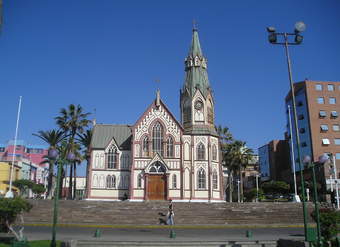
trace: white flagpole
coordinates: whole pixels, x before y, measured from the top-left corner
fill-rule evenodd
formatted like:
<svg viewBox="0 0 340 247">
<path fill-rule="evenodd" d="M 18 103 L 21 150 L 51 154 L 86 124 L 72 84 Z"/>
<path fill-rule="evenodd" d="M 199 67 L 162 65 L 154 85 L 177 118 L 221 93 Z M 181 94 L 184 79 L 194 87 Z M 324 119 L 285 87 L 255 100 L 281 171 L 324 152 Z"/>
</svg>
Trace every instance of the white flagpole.
<svg viewBox="0 0 340 247">
<path fill-rule="evenodd" d="M 14 196 L 12 190 L 12 185 L 14 169 L 14 165 L 16 153 L 16 147 L 18 131 L 19 124 L 20 112 L 21 108 L 21 104 L 22 96 L 20 96 L 19 101 L 18 111 L 17 116 L 16 126 L 14 142 L 14 149 L 13 153 L 12 164 L 10 174 L 10 179 L 9 190 L 6 194 L 5 197 L 8 198 L 13 198 Z"/>
</svg>

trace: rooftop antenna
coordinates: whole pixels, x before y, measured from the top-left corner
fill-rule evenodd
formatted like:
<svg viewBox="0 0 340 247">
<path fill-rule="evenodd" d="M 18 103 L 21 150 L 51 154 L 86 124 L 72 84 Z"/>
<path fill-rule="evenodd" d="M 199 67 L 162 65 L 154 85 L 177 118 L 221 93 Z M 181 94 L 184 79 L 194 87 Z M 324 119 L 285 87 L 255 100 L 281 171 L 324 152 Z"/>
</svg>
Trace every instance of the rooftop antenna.
<svg viewBox="0 0 340 247">
<path fill-rule="evenodd" d="M 19 104 L 18 108 L 17 117 L 15 133 L 14 144 L 14 148 L 12 160 L 12 164 L 10 174 L 10 179 L 9 190 L 6 192 L 5 197 L 8 198 L 13 198 L 14 196 L 12 189 L 12 184 L 14 169 L 14 163 L 16 155 L 16 147 L 18 131 L 19 123 L 20 114 L 21 106 L 22 96 L 20 96 L 19 99 Z"/>
</svg>

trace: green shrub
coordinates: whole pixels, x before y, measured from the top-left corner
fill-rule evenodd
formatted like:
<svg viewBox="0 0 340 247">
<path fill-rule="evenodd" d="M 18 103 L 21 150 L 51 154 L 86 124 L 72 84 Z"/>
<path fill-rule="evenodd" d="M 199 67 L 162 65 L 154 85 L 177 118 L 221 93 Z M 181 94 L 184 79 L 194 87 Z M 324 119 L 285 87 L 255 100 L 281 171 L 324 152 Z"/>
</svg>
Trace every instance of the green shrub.
<svg viewBox="0 0 340 247">
<path fill-rule="evenodd" d="M 27 201 L 19 197 L 15 197 L 17 198 L 0 198 L 0 232 L 8 232 L 10 227 L 11 227 L 16 220 L 17 216 L 22 213 L 25 212 L 29 212 L 32 207 L 32 205 Z"/>
<path fill-rule="evenodd" d="M 340 227 L 340 212 L 330 208 L 323 208 L 319 210 L 320 214 L 321 236 L 327 241 L 334 239 L 339 231 Z M 311 215 L 314 220 L 316 221 L 316 217 L 315 212 L 314 210 Z"/>
</svg>

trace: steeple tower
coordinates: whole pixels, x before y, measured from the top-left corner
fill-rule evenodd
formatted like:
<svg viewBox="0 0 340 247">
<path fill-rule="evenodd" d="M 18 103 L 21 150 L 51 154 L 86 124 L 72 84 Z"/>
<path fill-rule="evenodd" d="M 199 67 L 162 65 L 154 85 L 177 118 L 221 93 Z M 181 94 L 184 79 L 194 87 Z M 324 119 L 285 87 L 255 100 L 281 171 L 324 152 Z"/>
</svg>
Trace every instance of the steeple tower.
<svg viewBox="0 0 340 247">
<path fill-rule="evenodd" d="M 185 133 L 192 134 L 202 134 L 217 135 L 214 126 L 214 102 L 211 88 L 210 87 L 207 70 L 207 60 L 204 56 L 201 48 L 197 29 L 194 26 L 193 31 L 191 44 L 188 55 L 185 60 L 185 80 L 181 94 L 180 100 L 181 110 L 181 118 Z"/>
<path fill-rule="evenodd" d="M 185 60 L 185 65 L 186 77 L 184 86 L 183 91 L 188 90 L 188 93 L 192 96 L 194 95 L 196 90 L 199 89 L 205 98 L 207 95 L 207 93 L 210 87 L 209 82 L 207 71 L 207 61 L 202 52 L 199 40 L 197 28 L 193 28 L 193 34 L 188 56 Z"/>
</svg>

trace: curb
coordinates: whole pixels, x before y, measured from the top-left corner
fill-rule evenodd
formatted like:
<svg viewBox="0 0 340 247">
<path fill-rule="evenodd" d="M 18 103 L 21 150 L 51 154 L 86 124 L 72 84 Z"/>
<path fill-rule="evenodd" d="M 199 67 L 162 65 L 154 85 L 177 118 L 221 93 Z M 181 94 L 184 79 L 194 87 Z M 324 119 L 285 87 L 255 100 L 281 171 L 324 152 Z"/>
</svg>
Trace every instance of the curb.
<svg viewBox="0 0 340 247">
<path fill-rule="evenodd" d="M 120 228 L 133 229 L 139 228 L 148 229 L 201 229 L 229 229 L 234 228 L 238 229 L 271 228 L 303 228 L 304 226 L 303 224 L 299 224 L 283 225 L 277 224 L 249 225 L 211 225 L 174 225 L 170 226 L 166 225 L 109 225 L 87 224 L 70 224 L 67 223 L 63 224 L 57 224 L 58 227 L 68 227 L 91 228 L 111 228 L 116 229 Z M 52 227 L 52 224 L 46 223 L 25 223 L 24 226 L 43 227 Z M 311 226 L 314 224 L 310 224 Z"/>
</svg>

